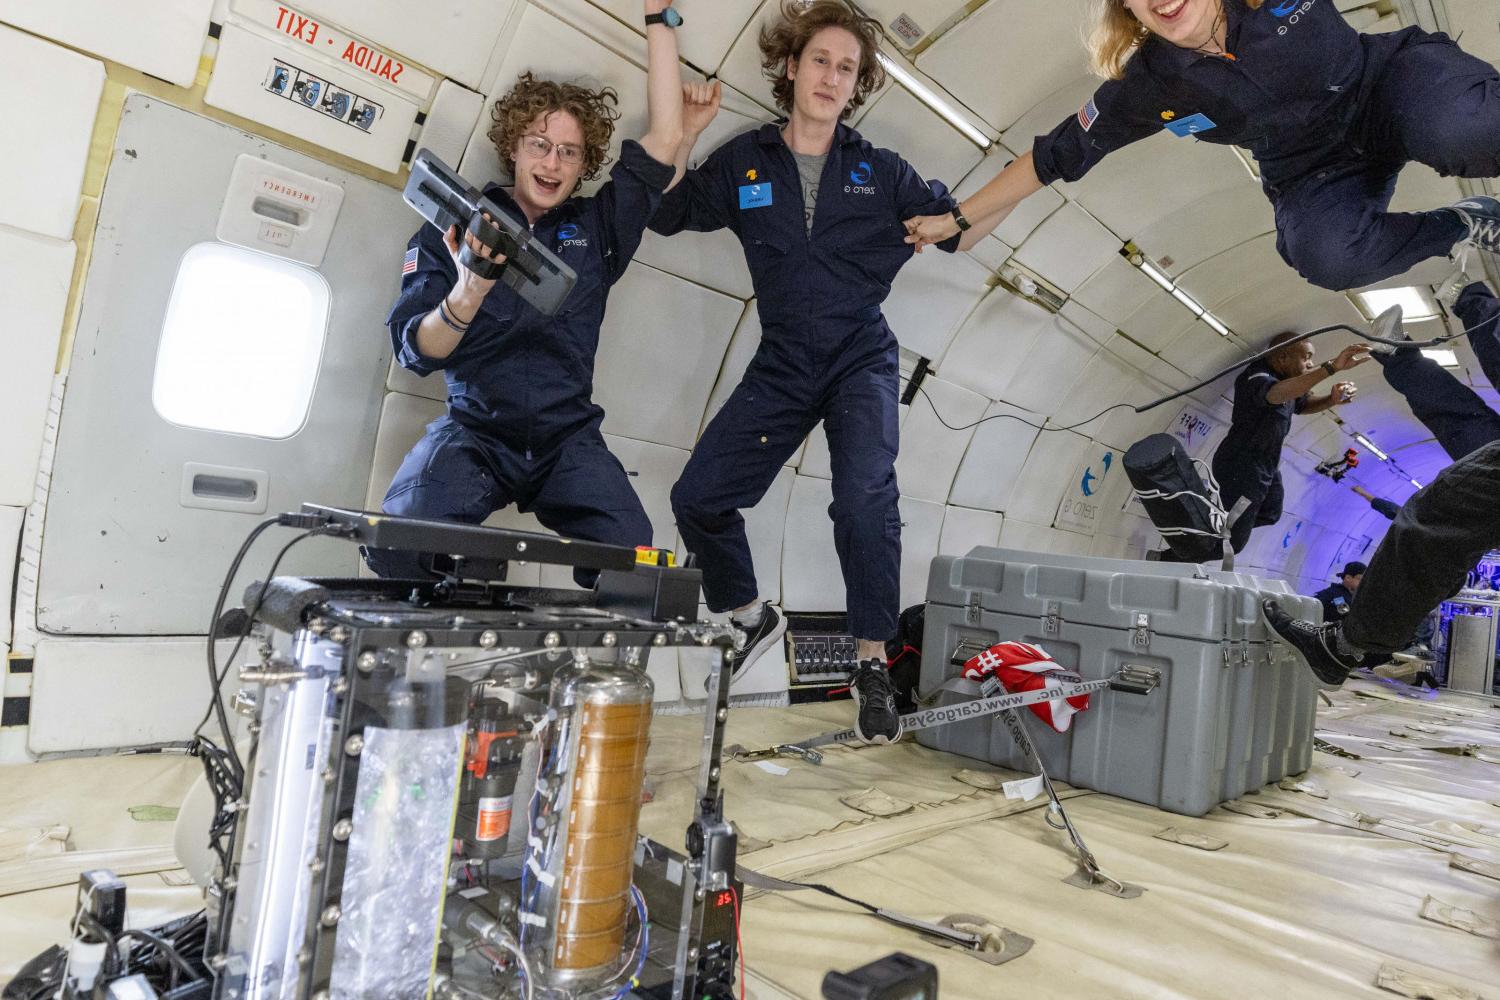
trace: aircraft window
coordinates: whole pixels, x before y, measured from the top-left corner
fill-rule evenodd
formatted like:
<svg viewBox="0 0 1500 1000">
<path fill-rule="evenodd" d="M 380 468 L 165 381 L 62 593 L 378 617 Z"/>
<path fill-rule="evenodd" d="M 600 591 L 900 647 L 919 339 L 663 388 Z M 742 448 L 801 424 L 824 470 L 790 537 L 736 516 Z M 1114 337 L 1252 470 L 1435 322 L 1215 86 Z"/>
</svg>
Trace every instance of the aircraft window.
<svg viewBox="0 0 1500 1000">
<path fill-rule="evenodd" d="M 277 439 L 289 438 L 301 428 L 308 414 L 329 320 L 329 289 L 325 279 L 312 269 L 263 254 L 218 243 L 201 243 L 189 248 L 180 263 L 163 326 L 151 392 L 156 413 L 169 422 L 191 428 Z"/>
</svg>

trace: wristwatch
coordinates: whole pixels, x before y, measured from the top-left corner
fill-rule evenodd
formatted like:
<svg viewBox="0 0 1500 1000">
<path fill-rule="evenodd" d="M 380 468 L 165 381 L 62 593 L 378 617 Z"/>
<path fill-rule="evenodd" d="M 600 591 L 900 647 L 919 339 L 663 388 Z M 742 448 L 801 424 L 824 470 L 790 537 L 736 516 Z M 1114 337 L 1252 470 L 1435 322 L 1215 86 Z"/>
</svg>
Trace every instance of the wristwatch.
<svg viewBox="0 0 1500 1000">
<path fill-rule="evenodd" d="M 967 231 L 971 228 L 971 224 L 956 205 L 952 211 L 952 215 L 961 233 Z"/>
<path fill-rule="evenodd" d="M 1320 365 L 1330 378 L 1338 372 L 1332 361 L 1325 361 Z"/>
<path fill-rule="evenodd" d="M 673 7 L 668 7 L 661 12 L 645 16 L 645 24 L 649 26 L 657 24 L 662 24 L 671 29 L 675 29 L 683 23 L 682 15 Z"/>
</svg>

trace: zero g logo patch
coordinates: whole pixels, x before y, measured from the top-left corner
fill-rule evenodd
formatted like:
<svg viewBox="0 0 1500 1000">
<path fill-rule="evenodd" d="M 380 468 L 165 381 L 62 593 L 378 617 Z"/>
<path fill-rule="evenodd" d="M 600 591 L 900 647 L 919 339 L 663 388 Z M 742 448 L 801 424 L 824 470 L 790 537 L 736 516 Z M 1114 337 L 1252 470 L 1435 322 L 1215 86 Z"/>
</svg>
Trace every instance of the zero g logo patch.
<svg viewBox="0 0 1500 1000">
<path fill-rule="evenodd" d="M 855 193 L 867 195 L 874 195 L 876 190 L 871 182 L 873 175 L 873 169 L 868 162 L 860 161 L 855 168 L 851 170 L 849 176 L 851 184 L 845 186 L 845 193 Z"/>
<path fill-rule="evenodd" d="M 565 223 L 558 228 L 557 235 L 562 247 L 576 246 L 581 247 L 588 247 L 587 237 L 579 238 L 579 227 L 572 223 Z"/>
<path fill-rule="evenodd" d="M 1278 36 L 1285 36 L 1288 32 L 1290 26 L 1296 25 L 1307 12 L 1316 4 L 1319 0 L 1283 0 L 1270 8 L 1270 12 L 1274 17 L 1286 19 L 1286 24 L 1278 26 L 1277 31 Z"/>
</svg>

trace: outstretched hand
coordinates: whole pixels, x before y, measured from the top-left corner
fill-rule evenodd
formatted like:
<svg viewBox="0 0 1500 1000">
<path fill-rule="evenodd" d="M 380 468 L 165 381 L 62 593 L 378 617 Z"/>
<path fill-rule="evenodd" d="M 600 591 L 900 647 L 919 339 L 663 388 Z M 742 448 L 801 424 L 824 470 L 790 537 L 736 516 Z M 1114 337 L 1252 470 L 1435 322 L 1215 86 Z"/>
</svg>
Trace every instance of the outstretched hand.
<svg viewBox="0 0 1500 1000">
<path fill-rule="evenodd" d="M 1370 344 L 1360 343 L 1345 348 L 1331 363 L 1336 371 L 1345 371 L 1357 366 L 1369 360 L 1371 349 Z"/>
<path fill-rule="evenodd" d="M 454 263 L 458 275 L 457 290 L 462 297 L 483 298 L 494 285 L 497 279 L 484 279 L 460 261 L 459 228 L 455 225 L 450 227 L 444 235 L 444 242 Z M 463 235 L 464 241 L 474 255 L 497 264 L 504 263 L 507 258 L 503 253 L 485 246 L 472 234 L 464 230 Z M 494 221 L 486 212 L 484 218 Z"/>
<path fill-rule="evenodd" d="M 720 107 L 722 95 L 722 88 L 719 80 L 709 83 L 683 82 L 683 131 L 686 136 L 696 137 L 704 131 L 716 115 Z"/>
<path fill-rule="evenodd" d="M 907 230 L 906 243 L 914 245 L 915 252 L 920 253 L 923 247 L 941 242 L 958 233 L 960 228 L 951 213 L 946 215 L 930 216 L 916 216 L 903 222 Z"/>
</svg>

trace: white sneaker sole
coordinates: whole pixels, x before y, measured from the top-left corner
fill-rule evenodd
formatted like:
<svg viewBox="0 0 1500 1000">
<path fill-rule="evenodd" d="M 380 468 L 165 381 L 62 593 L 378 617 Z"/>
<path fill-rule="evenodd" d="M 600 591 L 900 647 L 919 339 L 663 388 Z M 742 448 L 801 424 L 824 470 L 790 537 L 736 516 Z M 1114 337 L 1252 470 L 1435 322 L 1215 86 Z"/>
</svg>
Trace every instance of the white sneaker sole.
<svg viewBox="0 0 1500 1000">
<path fill-rule="evenodd" d="M 731 675 L 730 680 L 731 687 L 750 671 L 763 655 L 783 641 L 787 630 L 787 623 L 784 615 L 778 615 L 780 620 L 777 626 L 757 643 L 748 657 L 740 662 Z M 704 682 L 704 691 L 708 689 L 709 679 L 706 675 Z M 773 612 L 766 610 L 768 614 Z"/>
</svg>

